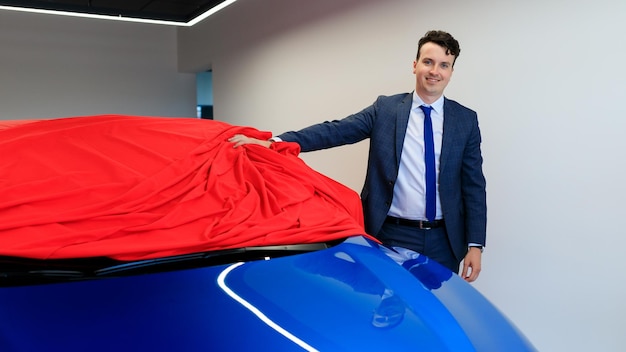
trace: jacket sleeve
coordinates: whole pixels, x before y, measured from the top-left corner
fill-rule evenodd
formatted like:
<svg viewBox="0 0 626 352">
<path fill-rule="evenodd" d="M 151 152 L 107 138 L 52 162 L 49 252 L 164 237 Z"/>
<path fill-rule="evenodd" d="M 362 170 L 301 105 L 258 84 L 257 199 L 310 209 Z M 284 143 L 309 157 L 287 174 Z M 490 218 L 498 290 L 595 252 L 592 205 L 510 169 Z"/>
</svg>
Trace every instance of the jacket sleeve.
<svg viewBox="0 0 626 352">
<path fill-rule="evenodd" d="M 312 151 L 330 148 L 359 142 L 370 137 L 372 128 L 376 115 L 378 101 L 359 112 L 346 117 L 340 120 L 327 121 L 313 125 L 297 131 L 292 131 L 277 135 L 281 140 L 285 141 L 298 143 L 300 145 L 302 152 Z"/>
</svg>

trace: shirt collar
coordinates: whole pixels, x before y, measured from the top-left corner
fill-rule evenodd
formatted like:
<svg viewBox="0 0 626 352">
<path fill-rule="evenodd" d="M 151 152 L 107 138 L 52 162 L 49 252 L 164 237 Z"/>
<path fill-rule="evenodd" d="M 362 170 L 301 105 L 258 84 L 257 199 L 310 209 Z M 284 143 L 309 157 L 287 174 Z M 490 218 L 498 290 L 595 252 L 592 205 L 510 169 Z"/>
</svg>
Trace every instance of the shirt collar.
<svg viewBox="0 0 626 352">
<path fill-rule="evenodd" d="M 442 114 L 443 112 L 444 97 L 443 95 L 434 102 L 432 104 L 428 104 L 424 103 L 422 99 L 417 95 L 415 91 L 413 91 L 413 100 L 412 104 L 413 108 L 416 108 L 422 105 L 424 105 L 431 106 L 435 112 Z"/>
</svg>

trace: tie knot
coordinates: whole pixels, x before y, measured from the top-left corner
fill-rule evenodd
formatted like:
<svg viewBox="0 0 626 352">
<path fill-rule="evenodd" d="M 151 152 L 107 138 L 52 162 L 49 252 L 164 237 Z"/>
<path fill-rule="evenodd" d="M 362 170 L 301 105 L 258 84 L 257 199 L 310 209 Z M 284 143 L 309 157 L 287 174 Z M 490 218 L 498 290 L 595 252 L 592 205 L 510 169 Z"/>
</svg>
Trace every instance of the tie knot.
<svg viewBox="0 0 626 352">
<path fill-rule="evenodd" d="M 431 106 L 421 105 L 420 106 L 420 107 L 426 116 L 430 116 L 431 110 L 432 112 L 432 108 Z"/>
</svg>

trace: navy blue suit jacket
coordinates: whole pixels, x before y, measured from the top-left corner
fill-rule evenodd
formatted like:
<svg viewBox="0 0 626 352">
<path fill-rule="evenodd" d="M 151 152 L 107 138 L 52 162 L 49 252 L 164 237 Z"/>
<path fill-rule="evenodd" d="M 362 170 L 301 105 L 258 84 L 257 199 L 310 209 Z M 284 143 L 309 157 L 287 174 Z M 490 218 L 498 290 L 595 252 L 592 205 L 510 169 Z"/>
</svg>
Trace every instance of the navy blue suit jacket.
<svg viewBox="0 0 626 352">
<path fill-rule="evenodd" d="M 357 113 L 343 119 L 317 124 L 295 132 L 289 132 L 279 135 L 282 140 L 298 143 L 303 152 L 318 150 L 357 142 L 370 138 L 369 157 L 365 183 L 361 193 L 366 229 L 367 233 L 376 236 L 385 220 L 392 201 L 393 188 L 397 178 L 401 153 L 408 123 L 412 100 L 412 92 L 390 96 L 381 96 L 370 106 Z M 485 245 L 486 235 L 486 184 L 482 169 L 482 159 L 480 147 L 481 137 L 476 113 L 456 102 L 445 98 L 444 103 L 444 113 L 443 136 L 438 182 L 441 205 L 447 233 L 453 250 L 459 261 L 464 258 L 469 242 Z"/>
</svg>

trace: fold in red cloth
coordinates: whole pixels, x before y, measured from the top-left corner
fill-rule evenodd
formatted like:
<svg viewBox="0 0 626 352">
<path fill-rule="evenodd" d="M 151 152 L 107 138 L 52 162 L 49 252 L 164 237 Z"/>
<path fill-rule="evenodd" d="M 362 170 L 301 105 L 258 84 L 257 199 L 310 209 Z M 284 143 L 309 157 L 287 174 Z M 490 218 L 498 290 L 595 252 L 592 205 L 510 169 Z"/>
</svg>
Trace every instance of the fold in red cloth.
<svg viewBox="0 0 626 352">
<path fill-rule="evenodd" d="M 106 256 L 121 260 L 135 260 L 239 247 L 323 242 L 364 234 L 361 202 L 355 192 L 311 169 L 298 157 L 299 146 L 292 143 L 273 143 L 272 150 L 253 144 L 235 148 L 227 139 L 237 133 L 264 139 L 269 138 L 269 133 L 215 121 L 201 119 L 105 115 L 37 121 L 4 126 L 0 133 L 0 255 L 46 259 Z"/>
</svg>

